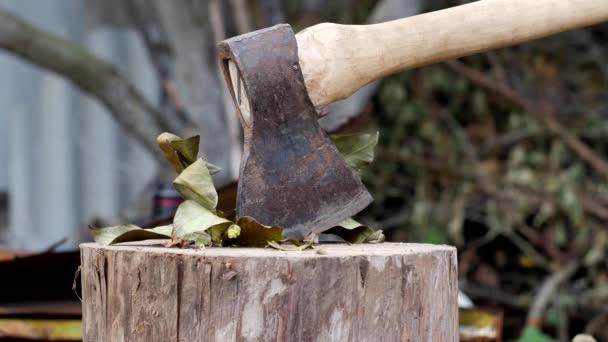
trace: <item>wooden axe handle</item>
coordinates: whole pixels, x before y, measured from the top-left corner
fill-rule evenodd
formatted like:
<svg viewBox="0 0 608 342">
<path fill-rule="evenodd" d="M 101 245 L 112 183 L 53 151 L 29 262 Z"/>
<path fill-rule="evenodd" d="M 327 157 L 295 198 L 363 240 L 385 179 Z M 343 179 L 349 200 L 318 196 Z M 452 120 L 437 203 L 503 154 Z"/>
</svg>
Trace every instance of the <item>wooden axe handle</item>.
<svg viewBox="0 0 608 342">
<path fill-rule="evenodd" d="M 346 98 L 366 84 L 392 74 L 409 69 L 494 49 L 500 48 L 599 23 L 608 20 L 608 0 L 483 0 L 468 4 L 403 19 L 372 25 L 343 25 L 324 23 L 307 28 L 296 35 L 300 64 L 311 101 L 317 106 L 331 103 Z"/>
</svg>

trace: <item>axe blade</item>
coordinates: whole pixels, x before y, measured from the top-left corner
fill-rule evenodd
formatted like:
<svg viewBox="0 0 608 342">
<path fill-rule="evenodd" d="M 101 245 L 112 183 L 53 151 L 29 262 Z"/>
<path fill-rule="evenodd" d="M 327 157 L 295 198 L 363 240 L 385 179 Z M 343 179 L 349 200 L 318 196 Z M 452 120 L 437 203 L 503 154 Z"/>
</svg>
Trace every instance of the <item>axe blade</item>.
<svg viewBox="0 0 608 342">
<path fill-rule="evenodd" d="M 239 36 L 219 43 L 219 56 L 226 81 L 239 111 L 244 133 L 244 149 L 241 163 L 237 197 L 237 216 L 252 216 L 261 223 L 283 227 L 285 236 L 289 238 L 302 238 L 313 232 L 321 232 L 332 227 L 362 210 L 371 202 L 372 198 L 357 175 L 350 169 L 327 135 L 318 124 L 316 111 L 308 96 L 299 64 L 295 35 L 289 25 L 279 25 Z"/>
</svg>

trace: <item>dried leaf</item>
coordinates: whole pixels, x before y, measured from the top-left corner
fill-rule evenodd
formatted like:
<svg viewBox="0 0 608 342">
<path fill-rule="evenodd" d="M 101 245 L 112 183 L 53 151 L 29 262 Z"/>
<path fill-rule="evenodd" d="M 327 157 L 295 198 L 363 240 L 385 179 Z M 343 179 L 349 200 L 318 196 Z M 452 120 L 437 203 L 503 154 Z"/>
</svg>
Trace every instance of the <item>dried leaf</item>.
<svg viewBox="0 0 608 342">
<path fill-rule="evenodd" d="M 374 159 L 374 149 L 378 142 L 379 134 L 378 132 L 371 134 L 367 133 L 348 135 L 332 135 L 331 138 L 338 150 L 342 155 L 349 166 L 358 173 L 365 169 Z"/>
<path fill-rule="evenodd" d="M 178 208 L 174 217 L 173 230 L 171 237 L 186 240 L 192 240 L 199 246 L 203 245 L 208 246 L 221 239 L 224 231 L 233 224 L 232 222 L 217 216 L 212 211 L 196 202 L 191 200 L 185 200 Z"/>
<path fill-rule="evenodd" d="M 192 163 L 197 159 L 200 141 L 200 135 L 196 135 L 191 137 L 183 139 L 176 136 L 179 139 L 171 139 L 170 142 L 171 147 L 175 150 L 178 156 L 182 162 L 186 166 Z"/>
<path fill-rule="evenodd" d="M 367 243 L 381 243 L 385 241 L 385 235 L 384 235 L 382 230 L 377 230 L 372 233 L 372 234 L 368 236 L 364 242 Z"/>
<path fill-rule="evenodd" d="M 347 242 L 355 244 L 368 242 L 373 243 L 384 242 L 384 236 L 381 230 L 374 230 L 367 226 L 363 225 L 351 218 L 350 218 L 343 221 L 336 226 L 322 233 L 325 234 L 334 234 L 341 237 Z"/>
<path fill-rule="evenodd" d="M 312 243 L 306 243 L 298 245 L 290 243 L 290 242 L 281 243 L 274 241 L 268 241 L 268 246 L 269 246 L 276 249 L 284 251 L 302 251 L 312 246 Z"/>
<path fill-rule="evenodd" d="M 210 211 L 215 211 L 216 206 L 218 201 L 218 197 L 208 169 L 205 163 L 202 159 L 199 159 L 183 170 L 173 183 L 175 188 L 182 196 L 186 200 L 192 200 L 204 207 Z"/>
<path fill-rule="evenodd" d="M 208 232 L 204 231 L 195 231 L 197 232 L 192 232 L 184 235 L 183 238 L 178 239 L 177 241 L 192 241 L 195 245 L 199 247 L 212 246 L 213 244 L 213 240 L 211 236 Z"/>
<path fill-rule="evenodd" d="M 226 224 L 216 225 L 210 228 L 209 231 L 211 238 L 212 244 L 215 246 L 223 246 L 223 242 L 226 237 L 228 229 L 233 225 L 235 225 L 231 221 L 230 224 Z"/>
<path fill-rule="evenodd" d="M 311 248 L 315 245 L 318 244 L 319 240 L 318 235 L 312 233 L 302 241 L 291 239 L 280 242 L 272 241 L 268 241 L 268 246 L 279 250 L 288 251 L 302 251 L 306 249 Z"/>
<path fill-rule="evenodd" d="M 199 135 L 184 139 L 176 135 L 166 132 L 161 134 L 157 138 L 157 142 L 164 154 L 166 159 L 170 162 L 177 172 L 180 173 L 185 168 L 196 160 L 198 153 L 200 139 Z"/>
<path fill-rule="evenodd" d="M 233 239 L 224 238 L 224 245 L 250 246 L 255 247 L 263 247 L 267 246 L 269 241 L 280 241 L 283 239 L 282 228 L 274 226 L 267 226 L 259 223 L 252 217 L 245 216 L 238 219 L 237 224 L 240 228 L 240 233 L 238 237 Z"/>
<path fill-rule="evenodd" d="M 232 210 L 224 211 L 217 210 L 217 215 L 222 218 L 235 222 L 237 220 L 236 217 L 236 210 L 234 209 L 230 209 Z"/>
<path fill-rule="evenodd" d="M 185 139 L 173 134 L 165 132 L 161 134 L 157 137 L 157 142 L 164 154 L 165 158 L 169 161 L 176 171 L 177 173 L 181 173 L 183 170 L 196 161 L 198 155 L 200 140 L 200 135 L 196 135 Z M 210 163 L 206 163 L 209 173 L 212 175 L 220 171 L 220 168 Z"/>
<path fill-rule="evenodd" d="M 192 240 L 172 239 L 170 240 L 168 240 L 164 245 L 164 247 L 170 248 L 173 247 L 184 248 L 182 247 L 188 246 L 195 243 L 196 242 Z"/>
<path fill-rule="evenodd" d="M 147 240 L 150 239 L 165 239 L 170 238 L 173 227 L 172 225 L 167 225 L 149 229 L 144 229 L 132 224 L 124 224 L 110 227 L 98 228 L 90 226 L 89 227 L 94 240 L 98 243 L 104 245 L 109 245 L 122 242 Z"/>
<path fill-rule="evenodd" d="M 314 245 L 319 243 L 319 235 L 318 235 L 314 233 L 310 233 L 304 240 L 304 243 L 309 243 L 309 242 Z"/>
<path fill-rule="evenodd" d="M 205 162 L 206 166 L 209 171 L 210 175 L 213 175 L 221 171 L 221 168 L 218 166 L 213 164 L 206 161 Z"/>
</svg>

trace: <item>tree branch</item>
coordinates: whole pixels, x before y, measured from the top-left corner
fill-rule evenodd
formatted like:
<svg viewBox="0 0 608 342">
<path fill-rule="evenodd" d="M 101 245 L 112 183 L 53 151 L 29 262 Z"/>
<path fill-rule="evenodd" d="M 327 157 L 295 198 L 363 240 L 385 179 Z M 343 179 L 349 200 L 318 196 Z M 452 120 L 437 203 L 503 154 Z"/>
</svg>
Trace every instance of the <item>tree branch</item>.
<svg viewBox="0 0 608 342">
<path fill-rule="evenodd" d="M 566 265 L 566 266 L 552 274 L 545 279 L 533 301 L 527 316 L 527 326 L 534 326 L 538 327 L 542 325 L 544 314 L 551 300 L 555 298 L 560 285 L 569 279 L 580 267 L 578 261 L 572 261 Z"/>
<path fill-rule="evenodd" d="M 491 79 L 481 72 L 458 61 L 454 60 L 446 63 L 449 68 L 456 73 L 462 76 L 474 84 L 499 95 L 517 106 L 522 108 L 534 116 L 547 130 L 562 140 L 565 144 L 594 170 L 600 175 L 608 180 L 608 163 L 588 146 L 565 128 L 557 119 L 555 107 L 547 101 L 542 102 L 540 106 L 535 104 L 528 100 L 504 82 L 498 82 Z"/>
<path fill-rule="evenodd" d="M 93 96 L 105 106 L 122 127 L 146 148 L 157 160 L 161 160 L 161 154 L 157 153 L 156 136 L 163 131 L 178 131 L 159 112 L 155 110 L 135 88 L 124 78 L 118 73 L 112 65 L 93 55 L 83 48 L 60 37 L 32 26 L 13 15 L 4 11 L 0 10 L 0 47 L 38 66 L 54 72 L 72 82 L 83 91 Z"/>
<path fill-rule="evenodd" d="M 201 136 L 201 153 L 208 161 L 221 167 L 224 171 L 214 177 L 217 186 L 227 185 L 237 178 L 241 144 L 239 139 L 240 129 L 238 118 L 234 113 L 232 101 L 226 97 L 223 77 L 219 74 L 218 63 L 215 53 L 217 40 L 212 29 L 217 19 L 232 19 L 228 16 L 215 17 L 213 8 L 222 8 L 228 5 L 228 1 L 156 0 L 123 0 L 122 3 L 128 8 L 128 12 L 137 29 L 144 39 L 160 78 L 164 80 L 164 95 L 167 101 L 162 113 L 168 113 L 172 123 L 177 124 L 186 131 L 196 130 Z M 196 125 L 187 123 L 192 120 Z M 228 20 L 223 23 L 228 25 Z"/>
<path fill-rule="evenodd" d="M 429 172 L 433 172 L 452 179 L 469 181 L 478 188 L 481 192 L 498 199 L 519 203 L 525 202 L 539 206 L 544 203 L 549 203 L 555 207 L 558 207 L 558 201 L 552 193 L 524 186 L 501 181 L 497 179 L 490 178 L 488 181 L 496 185 L 490 188 L 483 186 L 478 176 L 474 173 L 467 169 L 459 169 L 439 160 L 431 158 L 410 156 L 397 152 L 379 148 L 376 149 L 377 158 L 385 160 L 398 162 L 422 168 Z M 608 209 L 583 192 L 577 194 L 582 207 L 585 211 L 599 219 L 608 220 Z"/>
<path fill-rule="evenodd" d="M 160 80 L 161 100 L 160 107 L 166 119 L 175 118 L 182 127 L 186 127 L 193 131 L 198 129 L 198 124 L 193 121 L 192 115 L 186 107 L 178 91 L 175 79 L 173 64 L 175 57 L 175 53 L 165 28 L 161 25 L 162 21 L 158 7 L 148 2 L 142 1 L 132 0 L 122 2 L 126 12 L 143 39 L 148 51 L 148 54 Z"/>
</svg>

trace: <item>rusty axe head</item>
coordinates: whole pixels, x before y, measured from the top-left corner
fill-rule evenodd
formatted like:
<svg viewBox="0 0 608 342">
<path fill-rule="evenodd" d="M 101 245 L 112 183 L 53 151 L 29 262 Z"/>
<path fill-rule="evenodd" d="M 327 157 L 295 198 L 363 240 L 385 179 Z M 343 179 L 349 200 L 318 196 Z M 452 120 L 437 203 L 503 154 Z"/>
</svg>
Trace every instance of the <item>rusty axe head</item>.
<svg viewBox="0 0 608 342">
<path fill-rule="evenodd" d="M 301 238 L 312 232 L 320 232 L 335 225 L 366 207 L 373 200 L 358 177 L 347 165 L 327 135 L 317 123 L 317 114 L 307 92 L 299 64 L 295 35 L 289 25 L 278 25 L 273 27 L 249 33 L 226 40 L 219 44 L 219 55 L 224 75 L 233 98 L 239 110 L 241 124 L 244 131 L 244 148 L 240 171 L 237 200 L 237 215 L 253 217 L 264 224 L 284 227 L 284 235 L 291 238 Z"/>
</svg>

